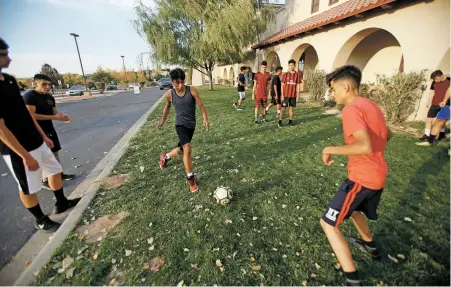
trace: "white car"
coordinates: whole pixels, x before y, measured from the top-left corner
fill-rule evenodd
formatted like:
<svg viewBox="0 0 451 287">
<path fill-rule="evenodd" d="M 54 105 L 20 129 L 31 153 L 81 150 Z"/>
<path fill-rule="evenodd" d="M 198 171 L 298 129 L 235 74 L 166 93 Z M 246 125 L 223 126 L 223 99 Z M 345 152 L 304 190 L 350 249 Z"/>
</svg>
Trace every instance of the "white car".
<svg viewBox="0 0 451 287">
<path fill-rule="evenodd" d="M 78 86 L 73 86 L 69 88 L 69 89 L 66 93 L 66 95 L 73 96 L 82 96 L 84 92 L 85 90 L 86 92 L 86 87 L 81 85 L 76 85 Z"/>
</svg>

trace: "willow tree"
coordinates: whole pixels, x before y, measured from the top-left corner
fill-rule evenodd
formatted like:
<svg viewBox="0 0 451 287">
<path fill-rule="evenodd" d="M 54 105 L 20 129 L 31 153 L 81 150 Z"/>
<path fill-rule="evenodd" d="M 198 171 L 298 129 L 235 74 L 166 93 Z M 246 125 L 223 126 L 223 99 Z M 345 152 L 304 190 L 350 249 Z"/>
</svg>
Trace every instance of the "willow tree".
<svg viewBox="0 0 451 287">
<path fill-rule="evenodd" d="M 213 82 L 212 71 L 216 63 L 232 63 L 243 58 L 248 51 L 251 44 L 258 40 L 259 31 L 264 31 L 269 18 L 267 13 L 256 12 L 261 9 L 260 0 L 156 0 L 154 8 L 149 8 L 141 2 L 135 8 L 138 18 L 134 23 L 136 29 L 141 36 L 146 38 L 152 49 L 151 55 L 156 62 L 172 65 L 179 65 L 185 67 L 191 67 L 210 78 L 210 89 L 213 89 Z"/>
</svg>

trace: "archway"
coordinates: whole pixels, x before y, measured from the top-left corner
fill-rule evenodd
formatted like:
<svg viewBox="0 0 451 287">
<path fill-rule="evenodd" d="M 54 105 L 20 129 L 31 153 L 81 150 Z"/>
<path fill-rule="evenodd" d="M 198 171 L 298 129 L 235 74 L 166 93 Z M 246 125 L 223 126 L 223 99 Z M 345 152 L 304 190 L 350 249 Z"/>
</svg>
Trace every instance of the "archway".
<svg viewBox="0 0 451 287">
<path fill-rule="evenodd" d="M 227 70 L 225 67 L 223 71 L 222 84 L 226 84 L 226 82 L 224 81 L 228 80 Z"/>
<path fill-rule="evenodd" d="M 279 57 L 277 53 L 273 51 L 270 51 L 266 57 L 267 65 L 267 71 L 272 73 L 273 72 L 275 71 L 277 67 L 281 65 Z"/>
<path fill-rule="evenodd" d="M 375 82 L 377 74 L 391 75 L 397 72 L 402 72 L 404 68 L 404 60 L 401 46 L 396 38 L 389 32 L 385 30 L 377 28 L 370 28 L 361 31 L 350 38 L 343 46 L 338 53 L 333 66 L 334 69 L 343 65 L 353 65 L 362 70 L 362 81 Z"/>
<path fill-rule="evenodd" d="M 229 80 L 231 86 L 232 84 L 232 87 L 235 83 L 235 77 L 233 67 L 231 67 L 229 71 Z"/>
<path fill-rule="evenodd" d="M 319 65 L 319 58 L 317 53 L 315 49 L 312 45 L 308 44 L 302 44 L 296 48 L 292 55 L 292 59 L 297 60 L 297 68 L 300 73 L 303 80 L 301 84 L 301 92 L 308 92 L 306 82 L 303 78 L 305 70 L 311 69 L 310 70 L 318 69 Z"/>
</svg>

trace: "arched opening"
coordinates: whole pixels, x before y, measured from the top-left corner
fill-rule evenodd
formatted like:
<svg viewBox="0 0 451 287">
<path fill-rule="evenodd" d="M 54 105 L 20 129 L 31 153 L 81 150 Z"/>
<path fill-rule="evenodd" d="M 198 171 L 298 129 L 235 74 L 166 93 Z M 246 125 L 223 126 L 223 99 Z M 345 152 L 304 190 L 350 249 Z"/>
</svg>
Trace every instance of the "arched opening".
<svg viewBox="0 0 451 287">
<path fill-rule="evenodd" d="M 376 28 L 370 28 L 359 32 L 350 38 L 340 50 L 335 60 L 333 68 L 339 67 L 343 65 L 353 65 L 362 70 L 362 81 L 369 82 L 375 82 L 377 74 L 391 75 L 395 73 L 404 71 L 404 59 L 401 46 L 396 38 L 389 32 L 385 30 Z"/>
<path fill-rule="evenodd" d="M 319 65 L 319 58 L 317 53 L 315 49 L 312 45 L 308 44 L 302 44 L 296 48 L 292 55 L 292 59 L 297 60 L 297 66 L 303 80 L 300 87 L 302 93 L 308 91 L 306 83 L 303 77 L 305 70 L 309 69 L 313 70 L 318 69 Z"/>
<path fill-rule="evenodd" d="M 225 67 L 223 71 L 222 84 L 224 84 L 225 86 L 226 82 L 227 81 L 228 81 L 227 69 Z"/>
<path fill-rule="evenodd" d="M 229 79 L 230 85 L 234 86 L 235 84 L 235 77 L 233 67 L 231 67 L 229 71 Z"/>
<path fill-rule="evenodd" d="M 273 51 L 270 51 L 266 57 L 267 65 L 267 71 L 271 73 L 275 71 L 277 67 L 281 65 L 279 57 L 277 53 Z"/>
</svg>

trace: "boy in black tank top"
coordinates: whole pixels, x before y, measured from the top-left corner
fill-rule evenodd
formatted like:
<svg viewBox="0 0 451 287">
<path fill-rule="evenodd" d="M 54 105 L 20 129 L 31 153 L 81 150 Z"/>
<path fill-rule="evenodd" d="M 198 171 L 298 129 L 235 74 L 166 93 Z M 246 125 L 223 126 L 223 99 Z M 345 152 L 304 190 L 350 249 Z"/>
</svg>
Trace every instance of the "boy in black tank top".
<svg viewBox="0 0 451 287">
<path fill-rule="evenodd" d="M 196 123 L 196 119 L 195 112 L 197 103 L 202 113 L 204 119 L 203 123 L 208 131 L 209 127 L 209 123 L 206 110 L 196 88 L 184 85 L 185 75 L 184 70 L 177 68 L 170 72 L 173 89 L 169 90 L 165 95 L 166 101 L 166 105 L 163 111 L 163 115 L 157 127 L 159 130 L 162 127 L 168 115 L 171 105 L 174 104 L 176 112 L 176 130 L 179 140 L 177 147 L 168 153 L 162 152 L 160 155 L 160 167 L 161 169 L 165 168 L 170 159 L 177 156 L 183 152 L 183 160 L 186 173 L 186 177 L 190 192 L 194 192 L 198 191 L 198 186 L 196 180 L 195 174 L 192 169 L 191 148 L 191 141 L 194 134 Z"/>
</svg>

